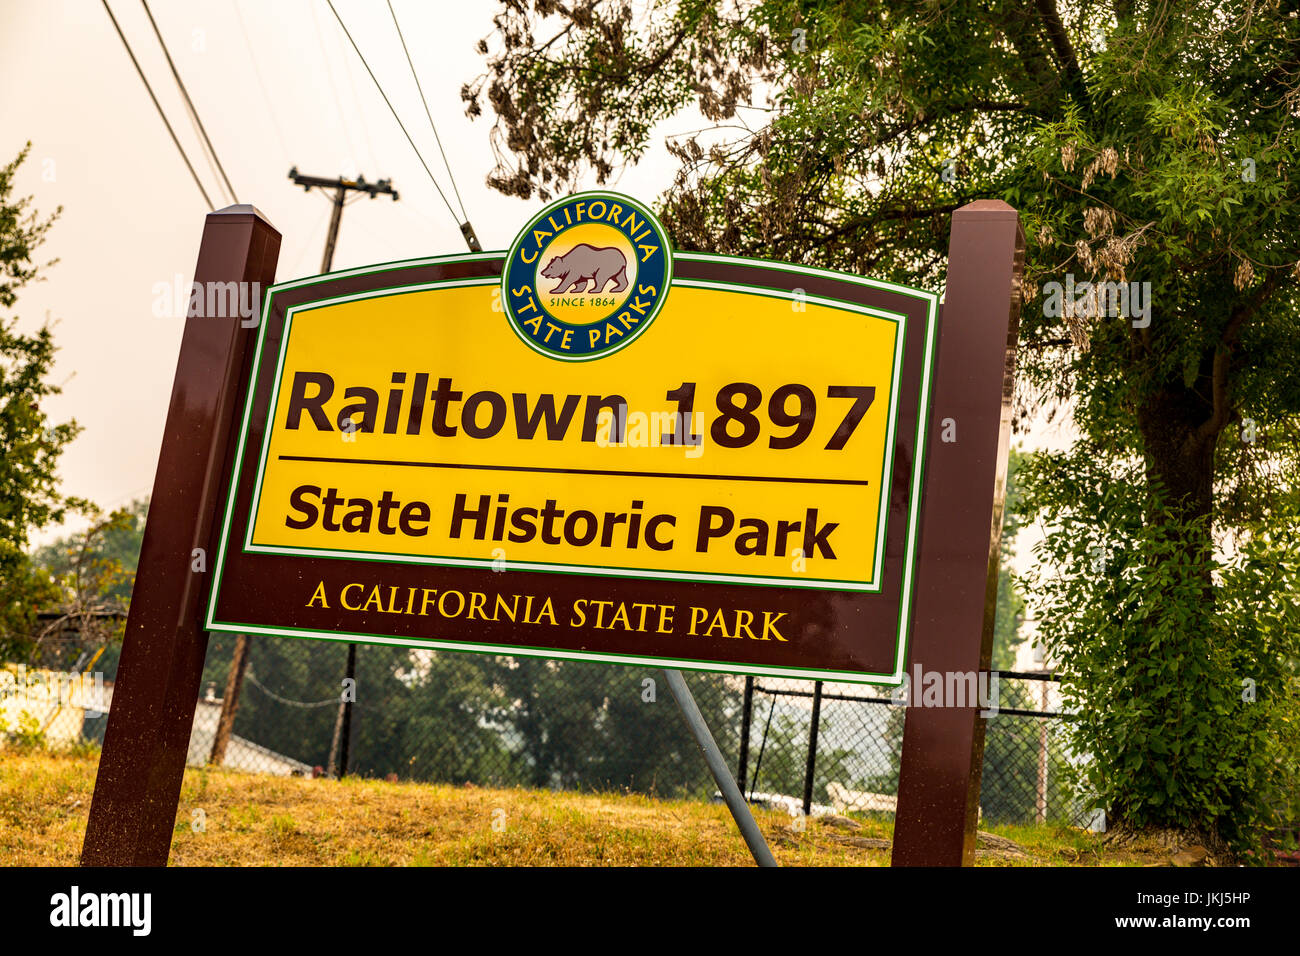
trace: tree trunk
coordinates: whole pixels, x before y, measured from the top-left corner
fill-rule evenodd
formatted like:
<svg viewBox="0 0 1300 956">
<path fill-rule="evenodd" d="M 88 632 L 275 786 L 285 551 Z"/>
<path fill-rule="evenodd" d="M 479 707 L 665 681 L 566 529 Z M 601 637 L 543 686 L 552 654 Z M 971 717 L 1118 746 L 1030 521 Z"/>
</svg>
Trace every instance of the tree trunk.
<svg viewBox="0 0 1300 956">
<path fill-rule="evenodd" d="M 1164 525 L 1173 539 L 1182 543 L 1181 555 L 1203 579 L 1207 602 L 1213 601 L 1209 563 L 1205 560 L 1212 552 L 1211 517 L 1213 513 L 1213 487 L 1215 451 L 1218 434 L 1202 435 L 1200 429 L 1213 412 L 1210 401 L 1180 384 L 1168 386 L 1147 397 L 1137 410 L 1138 423 L 1143 439 L 1145 462 L 1150 492 L 1147 525 Z M 1202 518 L 1195 527 L 1188 527 L 1188 523 Z"/>
<path fill-rule="evenodd" d="M 1170 656 L 1172 666 L 1167 672 L 1176 685 L 1175 700 L 1204 700 L 1204 681 L 1211 679 L 1203 668 L 1180 667 L 1185 654 L 1201 657 L 1214 627 L 1215 595 L 1212 574 L 1213 539 L 1211 521 L 1214 508 L 1214 460 L 1218 431 L 1202 430 L 1214 410 L 1206 399 L 1180 382 L 1146 397 L 1136 416 L 1143 440 L 1148 490 L 1145 523 L 1148 529 L 1160 532 L 1156 549 L 1149 559 L 1162 563 L 1175 580 L 1163 596 L 1148 595 L 1152 600 L 1145 626 L 1135 633 L 1128 654 Z M 1165 735 L 1170 714 L 1167 708 L 1157 708 L 1147 719 L 1154 738 Z M 1171 632 L 1161 618 L 1176 614 L 1172 629 L 1183 637 L 1181 641 L 1153 643 L 1152 635 Z M 1190 756 L 1191 750 L 1166 756 L 1173 776 L 1181 779 L 1179 764 Z M 1114 807 L 1117 827 L 1122 831 L 1128 823 L 1125 806 Z M 1217 841 L 1217 834 L 1195 827 L 1198 842 Z M 1160 824 L 1160 812 L 1147 809 L 1141 814 L 1151 823 Z M 1176 815 L 1164 824 L 1177 827 Z M 1161 760 L 1161 754 L 1152 751 L 1150 759 Z"/>
</svg>

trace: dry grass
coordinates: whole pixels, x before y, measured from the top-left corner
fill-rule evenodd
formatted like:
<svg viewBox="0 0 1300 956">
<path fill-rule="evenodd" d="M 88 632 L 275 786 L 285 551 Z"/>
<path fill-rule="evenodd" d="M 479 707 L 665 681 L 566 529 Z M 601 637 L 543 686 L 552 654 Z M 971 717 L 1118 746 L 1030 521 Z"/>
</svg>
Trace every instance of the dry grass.
<svg viewBox="0 0 1300 956">
<path fill-rule="evenodd" d="M 528 866 L 744 866 L 753 864 L 724 805 L 664 800 L 633 794 L 590 794 L 358 780 L 337 781 L 266 777 L 215 769 L 188 769 L 185 774 L 170 858 L 173 865 L 436 866 L 461 865 Z M 98 758 L 0 753 L 0 858 L 10 865 L 64 866 L 78 861 Z M 892 825 L 883 821 L 811 822 L 799 833 L 783 813 L 755 811 L 779 863 L 789 866 L 888 865 L 888 850 L 874 845 L 890 838 Z M 1096 836 L 1062 827 L 998 829 L 1024 847 L 1025 855 L 981 853 L 985 865 L 1141 865 L 1157 858 L 1139 846 L 1120 853 L 1104 852 Z"/>
</svg>

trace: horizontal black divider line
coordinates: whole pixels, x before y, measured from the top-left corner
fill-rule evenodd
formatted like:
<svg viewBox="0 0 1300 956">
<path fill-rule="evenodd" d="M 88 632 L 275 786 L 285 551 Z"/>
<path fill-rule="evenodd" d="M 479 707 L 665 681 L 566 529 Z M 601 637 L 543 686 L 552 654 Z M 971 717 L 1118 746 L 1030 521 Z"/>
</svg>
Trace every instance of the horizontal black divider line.
<svg viewBox="0 0 1300 956">
<path fill-rule="evenodd" d="M 630 477 L 689 479 L 842 485 L 859 486 L 869 485 L 869 481 L 863 480 L 698 474 L 554 468 L 531 466 L 513 466 L 480 464 L 337 458 L 289 455 L 278 455 L 278 460 L 320 463 L 335 463 L 495 471 Z"/>
</svg>

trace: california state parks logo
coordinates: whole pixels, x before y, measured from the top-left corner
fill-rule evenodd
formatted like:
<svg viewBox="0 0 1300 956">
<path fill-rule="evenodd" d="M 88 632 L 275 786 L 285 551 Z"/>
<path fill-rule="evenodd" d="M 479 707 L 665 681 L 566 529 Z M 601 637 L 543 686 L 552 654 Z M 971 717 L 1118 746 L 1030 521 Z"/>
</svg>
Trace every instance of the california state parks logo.
<svg viewBox="0 0 1300 956">
<path fill-rule="evenodd" d="M 663 227 L 648 209 L 630 197 L 600 190 L 572 195 L 548 205 L 527 224 L 510 246 L 503 276 L 502 299 L 511 327 L 527 345 L 544 356 L 566 361 L 596 360 L 624 348 L 646 331 L 662 306 L 672 278 L 672 254 Z"/>
</svg>

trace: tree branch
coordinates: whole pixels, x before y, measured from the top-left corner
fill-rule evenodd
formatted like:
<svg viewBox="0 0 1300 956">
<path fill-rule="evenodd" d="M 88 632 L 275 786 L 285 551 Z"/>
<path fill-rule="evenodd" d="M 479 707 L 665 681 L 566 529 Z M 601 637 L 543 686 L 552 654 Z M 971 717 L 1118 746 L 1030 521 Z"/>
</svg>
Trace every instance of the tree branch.
<svg viewBox="0 0 1300 956">
<path fill-rule="evenodd" d="M 1085 116 L 1091 120 L 1093 116 L 1093 108 L 1087 92 L 1086 82 L 1074 51 L 1057 10 L 1055 0 L 1036 0 L 1036 4 L 1047 33 L 1065 76 L 1065 85 Z"/>
<path fill-rule="evenodd" d="M 1228 372 L 1233 350 L 1240 336 L 1241 329 L 1259 310 L 1277 288 L 1286 273 L 1280 270 L 1269 273 L 1253 295 L 1234 309 L 1215 349 L 1211 373 L 1212 397 L 1212 411 L 1210 417 L 1198 427 L 1192 440 L 1198 443 L 1212 439 L 1229 423 L 1232 413 L 1228 391 Z"/>
</svg>

